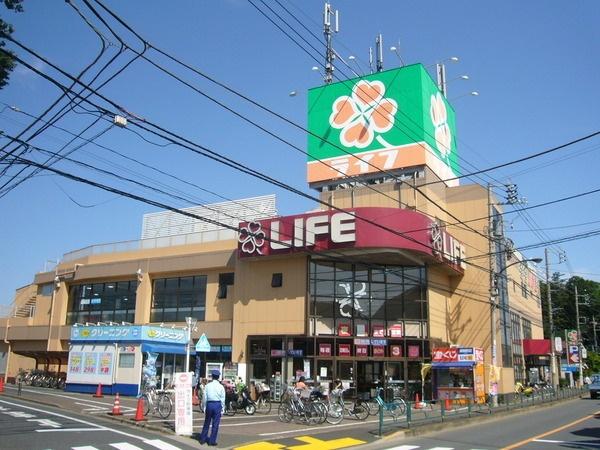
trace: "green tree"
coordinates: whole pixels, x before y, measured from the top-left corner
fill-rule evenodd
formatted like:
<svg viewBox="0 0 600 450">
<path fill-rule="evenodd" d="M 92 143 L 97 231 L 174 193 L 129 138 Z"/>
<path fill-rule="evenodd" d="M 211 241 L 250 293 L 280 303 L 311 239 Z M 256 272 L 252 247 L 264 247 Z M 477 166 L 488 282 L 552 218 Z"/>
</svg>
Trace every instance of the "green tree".
<svg viewBox="0 0 600 450">
<path fill-rule="evenodd" d="M 8 81 L 10 74 L 15 67 L 15 62 L 11 51 L 8 55 L 4 53 L 0 54 L 0 90 L 8 83 Z M 5 47 L 6 43 L 3 38 L 12 34 L 14 30 L 11 24 L 6 22 L 0 17 L 0 48 Z M 6 8 L 15 12 L 23 12 L 22 0 L 2 0 Z"/>
</svg>

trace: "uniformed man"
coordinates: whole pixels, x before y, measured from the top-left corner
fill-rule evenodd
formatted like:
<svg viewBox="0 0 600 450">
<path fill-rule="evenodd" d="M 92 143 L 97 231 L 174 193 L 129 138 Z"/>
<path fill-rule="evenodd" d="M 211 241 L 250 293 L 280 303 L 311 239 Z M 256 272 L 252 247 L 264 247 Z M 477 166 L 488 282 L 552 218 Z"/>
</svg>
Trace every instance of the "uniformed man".
<svg viewBox="0 0 600 450">
<path fill-rule="evenodd" d="M 219 381 L 220 373 L 218 370 L 211 371 L 212 381 L 206 384 L 203 394 L 202 403 L 205 409 L 205 419 L 202 431 L 199 440 L 201 445 L 206 443 L 210 446 L 217 446 L 217 438 L 221 415 L 224 410 L 225 404 L 225 389 Z M 212 427 L 210 437 L 208 435 L 212 421 Z"/>
</svg>

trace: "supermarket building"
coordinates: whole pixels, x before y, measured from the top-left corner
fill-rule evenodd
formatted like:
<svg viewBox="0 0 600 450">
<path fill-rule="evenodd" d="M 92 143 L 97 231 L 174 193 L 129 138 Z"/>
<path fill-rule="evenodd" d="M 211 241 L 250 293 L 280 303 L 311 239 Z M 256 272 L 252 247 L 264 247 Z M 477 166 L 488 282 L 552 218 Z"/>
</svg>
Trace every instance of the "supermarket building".
<svg viewBox="0 0 600 450">
<path fill-rule="evenodd" d="M 166 386 L 174 372 L 185 370 L 186 317 L 197 320 L 191 334 L 194 345 L 203 334 L 210 340 L 210 349 L 191 358 L 190 371 L 197 367 L 203 377 L 215 365 L 230 377 L 270 381 L 275 392 L 291 379 L 301 375 L 325 385 L 338 377 L 360 393 L 371 391 L 375 381 L 436 397 L 454 381 L 455 395 L 477 383 L 487 393 L 510 393 L 516 380 L 524 381 L 532 370 L 547 377 L 547 355 L 525 354 L 527 341 L 543 339 L 539 288 L 534 268 L 517 252 L 507 252 L 502 236 L 501 207 L 487 187 L 448 181 L 457 170 L 453 111 L 420 64 L 356 79 L 348 92 L 347 82 L 329 85 L 310 91 L 308 182 L 322 201 L 310 212 L 282 217 L 277 214 L 274 195 L 189 209 L 201 219 L 197 221 L 165 211 L 146 215 L 140 241 L 96 245 L 66 254 L 54 270 L 35 274 L 32 283 L 17 290 L 11 314 L 0 320 L 0 372 L 12 379 L 20 368 L 44 368 L 67 373 L 67 389 L 91 392 L 101 380 L 106 390 L 137 395 L 147 354 L 158 354 L 156 366 L 161 383 Z M 352 144 L 352 120 L 338 120 L 347 102 L 358 104 L 363 87 L 372 87 L 385 114 L 394 119 L 401 104 L 421 104 L 413 113 L 420 124 L 420 137 L 384 134 L 396 146 L 383 149 L 356 142 L 354 155 L 314 143 L 314 138 L 336 130 L 341 145 Z M 439 151 L 440 143 L 450 132 L 449 155 Z M 381 156 L 385 170 L 375 170 L 363 161 L 376 161 Z M 202 216 L 230 226 L 208 226 Z M 387 125 L 380 123 L 374 132 L 383 134 Z M 491 283 L 490 271 L 497 273 L 497 283 Z"/>
</svg>

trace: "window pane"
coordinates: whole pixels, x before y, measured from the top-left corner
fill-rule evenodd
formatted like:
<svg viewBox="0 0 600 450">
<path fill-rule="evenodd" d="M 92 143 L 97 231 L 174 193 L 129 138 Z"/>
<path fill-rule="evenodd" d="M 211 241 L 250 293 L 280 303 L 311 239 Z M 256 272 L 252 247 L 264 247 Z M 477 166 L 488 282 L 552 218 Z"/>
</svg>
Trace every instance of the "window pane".
<svg viewBox="0 0 600 450">
<path fill-rule="evenodd" d="M 180 277 L 179 289 L 183 290 L 184 289 L 192 289 L 193 285 L 193 277 L 182 277 L 181 279 Z"/>
</svg>

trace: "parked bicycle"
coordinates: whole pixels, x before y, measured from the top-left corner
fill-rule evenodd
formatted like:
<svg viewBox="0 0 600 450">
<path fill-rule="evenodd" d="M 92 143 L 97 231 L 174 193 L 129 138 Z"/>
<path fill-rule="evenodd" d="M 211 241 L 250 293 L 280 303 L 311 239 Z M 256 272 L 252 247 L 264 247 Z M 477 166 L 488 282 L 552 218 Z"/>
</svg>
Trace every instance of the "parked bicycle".
<svg viewBox="0 0 600 450">
<path fill-rule="evenodd" d="M 278 409 L 278 417 L 283 422 L 291 422 L 294 418 L 307 424 L 318 424 L 325 422 L 327 415 L 327 406 L 323 401 L 312 395 L 310 391 L 305 389 L 298 390 L 288 387 L 283 397 L 280 405 Z"/>
<path fill-rule="evenodd" d="M 255 389 L 257 394 L 257 398 L 255 402 L 256 412 L 264 414 L 269 414 L 272 407 L 271 402 L 270 387 L 265 383 L 255 383 Z"/>
<path fill-rule="evenodd" d="M 157 412 L 160 418 L 165 419 L 169 417 L 172 411 L 173 406 L 173 402 L 170 394 L 163 390 L 160 390 L 155 387 L 149 387 L 144 392 L 141 397 L 144 406 L 143 410 L 146 417 L 151 411 L 153 415 Z"/>
<path fill-rule="evenodd" d="M 328 423 L 337 424 L 341 422 L 345 416 L 350 416 L 360 420 L 364 420 L 369 416 L 369 411 L 365 405 L 359 400 L 349 403 L 344 402 L 343 398 L 344 390 L 338 389 L 334 389 L 331 393 L 328 406 L 326 419 Z"/>
<path fill-rule="evenodd" d="M 395 420 L 406 412 L 407 406 L 405 401 L 401 398 L 392 398 L 392 400 L 387 403 L 384 399 L 384 392 L 383 388 L 378 388 L 378 394 L 376 400 L 379 405 L 379 409 L 383 410 L 384 414 L 388 414 Z"/>
</svg>

